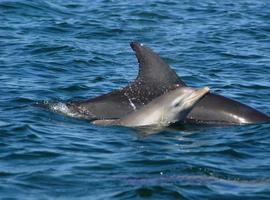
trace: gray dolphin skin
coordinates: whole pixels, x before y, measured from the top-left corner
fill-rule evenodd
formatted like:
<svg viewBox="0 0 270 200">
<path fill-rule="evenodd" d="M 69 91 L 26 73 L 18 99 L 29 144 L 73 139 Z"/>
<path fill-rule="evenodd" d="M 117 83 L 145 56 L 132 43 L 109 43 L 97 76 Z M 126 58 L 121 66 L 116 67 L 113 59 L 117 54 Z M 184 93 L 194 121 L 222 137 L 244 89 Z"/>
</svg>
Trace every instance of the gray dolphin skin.
<svg viewBox="0 0 270 200">
<path fill-rule="evenodd" d="M 92 122 L 93 124 L 104 125 L 119 125 L 131 127 L 148 126 L 158 126 L 160 127 L 167 126 L 173 123 L 178 122 L 185 120 L 187 115 L 195 105 L 205 94 L 209 92 L 208 86 L 198 90 L 192 88 L 186 87 L 179 87 L 163 95 L 158 97 L 152 101 L 148 104 L 138 110 L 135 111 L 120 119 L 112 120 L 97 120 Z"/>
<path fill-rule="evenodd" d="M 114 119 L 121 118 L 125 116 L 136 109 L 139 109 L 153 100 L 167 92 L 176 88 L 186 86 L 186 85 L 160 56 L 147 47 L 138 42 L 131 42 L 131 48 L 135 51 L 139 66 L 139 73 L 135 81 L 129 85 L 121 89 L 113 91 L 107 94 L 102 95 L 92 99 L 84 101 L 71 102 L 67 103 L 68 108 L 80 118 L 89 120 L 102 119 Z M 234 100 L 212 93 L 208 93 L 195 105 L 186 118 L 186 123 L 207 124 L 244 124 L 263 123 L 270 122 L 270 117 L 263 113 L 255 109 Z"/>
</svg>

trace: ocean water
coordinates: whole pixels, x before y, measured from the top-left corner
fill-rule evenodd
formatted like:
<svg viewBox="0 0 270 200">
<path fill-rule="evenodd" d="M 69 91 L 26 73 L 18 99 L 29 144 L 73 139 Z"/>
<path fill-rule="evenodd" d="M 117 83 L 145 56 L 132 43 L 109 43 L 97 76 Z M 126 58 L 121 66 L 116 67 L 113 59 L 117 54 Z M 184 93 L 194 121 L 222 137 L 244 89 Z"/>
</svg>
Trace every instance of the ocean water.
<svg viewBox="0 0 270 200">
<path fill-rule="evenodd" d="M 217 1 L 213 0 L 197 1 L 150 0 L 130 1 L 105 0 L 85 1 L 35 0 L 37 1 L 1 0 L 0 5 L 0 103 L 0 199 L 133 199 L 270 199 L 270 124 L 265 124 L 223 127 L 187 126 L 176 128 L 168 128 L 154 134 L 134 129 L 122 127 L 102 127 L 92 125 L 86 121 L 76 119 L 31 106 L 39 101 L 50 101 L 63 102 L 71 100 L 84 100 L 106 93 L 130 83 L 138 74 L 137 60 L 128 43 L 135 40 L 142 42 L 159 53 L 188 85 L 196 87 L 209 86 L 213 92 L 238 100 L 270 115 L 270 4 L 268 0 Z"/>
</svg>

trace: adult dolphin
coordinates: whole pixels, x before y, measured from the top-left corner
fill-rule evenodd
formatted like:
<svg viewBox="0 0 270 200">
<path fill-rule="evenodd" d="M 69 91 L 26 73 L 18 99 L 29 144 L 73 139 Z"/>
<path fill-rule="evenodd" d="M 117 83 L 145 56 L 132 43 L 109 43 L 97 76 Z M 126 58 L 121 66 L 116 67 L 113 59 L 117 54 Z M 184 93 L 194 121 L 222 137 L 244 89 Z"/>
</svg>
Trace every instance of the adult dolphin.
<svg viewBox="0 0 270 200">
<path fill-rule="evenodd" d="M 121 118 L 131 112 L 145 105 L 155 98 L 164 94 L 165 93 L 178 87 L 187 86 L 160 56 L 147 47 L 138 42 L 132 42 L 130 45 L 135 52 L 139 65 L 139 73 L 135 81 L 129 85 L 121 89 L 113 91 L 107 94 L 85 101 L 67 103 L 68 108 L 74 113 L 81 118 L 90 120 L 99 119 L 104 119 Z M 211 124 L 240 124 L 261 123 L 270 122 L 270 117 L 263 113 L 255 109 L 236 101 L 213 93 L 209 93 L 202 98 L 196 105 L 187 116 L 186 121 L 190 123 Z"/>
</svg>

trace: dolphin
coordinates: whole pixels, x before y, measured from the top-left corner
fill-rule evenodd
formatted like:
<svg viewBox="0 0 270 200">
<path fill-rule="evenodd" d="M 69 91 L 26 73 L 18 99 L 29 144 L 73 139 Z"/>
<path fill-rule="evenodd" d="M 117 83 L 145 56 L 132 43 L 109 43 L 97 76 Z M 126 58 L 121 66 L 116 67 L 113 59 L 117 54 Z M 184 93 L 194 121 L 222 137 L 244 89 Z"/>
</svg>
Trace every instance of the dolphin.
<svg viewBox="0 0 270 200">
<path fill-rule="evenodd" d="M 183 121 L 191 110 L 195 105 L 205 94 L 209 92 L 209 88 L 205 87 L 201 89 L 196 90 L 192 88 L 188 87 L 179 87 L 175 89 L 168 92 L 163 95 L 156 98 L 150 102 L 150 103 L 120 119 L 96 120 L 92 122 L 93 124 L 104 125 L 119 125 L 131 127 L 150 126 L 156 126 L 160 127 L 167 126 L 173 123 Z"/>
<path fill-rule="evenodd" d="M 135 52 L 139 65 L 139 72 L 137 78 L 130 84 L 123 88 L 111 92 L 85 101 L 69 102 L 66 104 L 68 108 L 80 118 L 89 120 L 104 119 L 114 119 L 121 118 L 134 111 L 139 109 L 150 102 L 154 99 L 166 93 L 179 87 L 187 86 L 170 66 L 157 54 L 148 47 L 138 42 L 132 42 L 130 45 Z M 270 117 L 263 113 L 255 109 L 236 101 L 220 95 L 208 92 L 194 107 L 187 116 L 185 121 L 188 123 L 203 124 L 244 124 L 263 123 L 270 122 Z"/>
</svg>

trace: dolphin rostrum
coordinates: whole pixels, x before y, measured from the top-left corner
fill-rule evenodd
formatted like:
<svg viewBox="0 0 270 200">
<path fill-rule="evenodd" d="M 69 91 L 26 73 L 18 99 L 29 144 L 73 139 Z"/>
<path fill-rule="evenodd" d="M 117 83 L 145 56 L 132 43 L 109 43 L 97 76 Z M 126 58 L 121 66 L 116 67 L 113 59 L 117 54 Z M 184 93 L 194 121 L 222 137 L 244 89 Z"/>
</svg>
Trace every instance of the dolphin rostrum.
<svg viewBox="0 0 270 200">
<path fill-rule="evenodd" d="M 132 42 L 130 45 L 135 52 L 139 65 L 139 73 L 135 81 L 129 85 L 121 89 L 113 91 L 107 94 L 102 95 L 92 99 L 84 101 L 71 102 L 67 103 L 67 107 L 74 113 L 81 118 L 90 120 L 101 119 L 112 119 L 121 118 L 125 116 L 129 113 L 142 107 L 157 97 L 161 96 L 165 93 L 178 87 L 186 86 L 186 85 L 160 56 L 147 47 L 138 42 Z M 259 123 L 270 122 L 270 117 L 246 105 L 228 98 L 212 93 L 208 93 L 201 101 L 197 103 L 188 115 L 185 121 L 191 123 L 212 124 L 238 124 Z"/>
<path fill-rule="evenodd" d="M 168 92 L 163 95 L 158 97 L 153 100 L 148 104 L 122 118 L 113 120 L 114 119 L 104 120 L 96 120 L 92 122 L 93 124 L 106 125 L 119 125 L 132 127 L 147 126 L 158 126 L 160 127 L 167 126 L 173 123 L 183 121 L 191 110 L 200 99 L 209 91 L 209 87 L 205 87 L 201 89 L 196 90 L 188 87 L 179 87 L 175 89 Z"/>
</svg>

